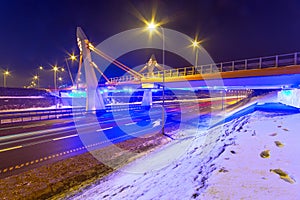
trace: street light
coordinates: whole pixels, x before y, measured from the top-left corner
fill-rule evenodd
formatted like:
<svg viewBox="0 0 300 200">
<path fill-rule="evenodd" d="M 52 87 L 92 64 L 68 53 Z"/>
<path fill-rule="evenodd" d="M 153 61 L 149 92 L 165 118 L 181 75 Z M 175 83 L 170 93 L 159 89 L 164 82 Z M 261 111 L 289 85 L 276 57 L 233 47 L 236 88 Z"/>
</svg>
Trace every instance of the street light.
<svg viewBox="0 0 300 200">
<path fill-rule="evenodd" d="M 61 86 L 62 84 L 63 78 L 61 77 L 58 78 L 58 79 L 60 83 Z"/>
<path fill-rule="evenodd" d="M 73 64 L 74 61 L 77 61 L 77 56 L 74 55 L 74 51 L 72 54 L 69 54 L 68 52 L 69 58 L 65 58 L 65 60 L 68 70 L 69 75 L 73 86 L 74 86 L 74 82 L 70 69 L 69 65 L 67 60 L 71 60 Z"/>
<path fill-rule="evenodd" d="M 40 76 L 36 75 L 32 78 L 37 81 L 37 86 L 39 89 L 39 77 Z"/>
<path fill-rule="evenodd" d="M 162 89 L 162 134 L 166 135 L 165 134 L 165 72 L 164 68 L 165 60 L 164 62 L 165 56 L 165 40 L 164 42 L 165 36 L 163 27 L 159 24 L 155 23 L 152 21 L 153 22 L 147 23 L 147 26 L 148 30 L 152 32 L 154 30 L 158 27 L 161 29 L 162 35 L 163 48 L 162 55 L 162 62 L 163 66 L 162 67 L 163 71 L 162 78 L 163 78 L 162 83 L 163 81 L 162 87 L 163 91 Z"/>
<path fill-rule="evenodd" d="M 148 23 L 148 27 L 147 28 L 151 31 L 155 30 L 158 25 L 153 22 L 149 22 L 151 23 Z"/>
<path fill-rule="evenodd" d="M 73 61 L 77 61 L 77 56 L 73 55 L 75 54 L 73 53 L 71 54 L 69 59 L 73 62 Z"/>
<path fill-rule="evenodd" d="M 37 76 L 38 80 L 37 78 L 38 85 L 38 88 L 40 88 L 40 79 L 39 81 L 40 77 L 40 71 L 42 71 L 44 69 L 43 66 L 39 66 L 37 70 Z"/>
<path fill-rule="evenodd" d="M 198 40 L 196 38 L 192 43 L 193 48 L 196 49 L 195 56 L 195 67 L 197 67 L 198 59 L 198 52 L 200 41 L 196 41 Z"/>
<path fill-rule="evenodd" d="M 57 86 L 57 82 L 56 78 L 57 72 L 59 68 L 55 65 L 54 67 L 53 65 L 54 79 L 54 89 L 56 92 Z"/>
<path fill-rule="evenodd" d="M 6 86 L 6 80 L 7 78 L 6 77 L 10 75 L 10 72 L 7 70 L 3 72 L 4 84 L 3 84 L 5 88 Z"/>
</svg>

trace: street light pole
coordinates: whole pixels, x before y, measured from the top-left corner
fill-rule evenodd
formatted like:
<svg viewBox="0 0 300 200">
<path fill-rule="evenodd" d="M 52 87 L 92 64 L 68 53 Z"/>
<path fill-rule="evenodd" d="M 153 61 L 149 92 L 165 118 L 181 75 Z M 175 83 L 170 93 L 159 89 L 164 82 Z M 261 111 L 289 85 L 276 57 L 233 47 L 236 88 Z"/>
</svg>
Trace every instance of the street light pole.
<svg viewBox="0 0 300 200">
<path fill-rule="evenodd" d="M 70 69 L 70 68 L 66 57 L 65 60 L 67 67 L 68 71 L 72 84 L 72 86 L 74 86 L 74 82 Z"/>
<path fill-rule="evenodd" d="M 7 76 L 11 74 L 9 72 L 7 69 L 5 72 L 4 70 L 3 76 L 4 80 L 2 81 L 4 81 L 3 86 L 6 87 L 7 86 L 6 82 L 7 80 Z"/>
<path fill-rule="evenodd" d="M 58 68 L 56 65 L 53 67 L 54 75 L 54 89 L 56 93 L 57 85 L 57 79 L 56 75 L 57 75 Z"/>
<path fill-rule="evenodd" d="M 196 48 L 195 62 L 195 68 L 196 68 L 198 64 L 197 65 L 198 61 L 198 48 Z"/>
<path fill-rule="evenodd" d="M 4 76 L 4 89 L 6 86 L 6 75 L 4 74 L 3 78 Z"/>
<path fill-rule="evenodd" d="M 165 43 L 164 39 L 165 39 L 164 29 L 160 26 L 159 27 L 161 28 L 162 32 L 163 48 L 162 57 L 162 61 L 163 67 L 162 65 L 163 71 L 163 75 L 162 96 L 163 97 L 162 100 L 162 134 L 165 134 L 165 71 L 164 67 L 165 63 Z"/>
<path fill-rule="evenodd" d="M 33 78 L 33 80 L 36 80 L 37 82 L 37 88 L 39 88 L 39 76 L 37 75 L 36 74 Z"/>
<path fill-rule="evenodd" d="M 54 72 L 54 86 L 55 92 L 57 87 L 56 74 L 56 69 Z"/>
<path fill-rule="evenodd" d="M 165 135 L 166 135 L 165 132 L 165 71 L 164 67 L 165 63 L 165 36 L 164 29 L 161 25 L 157 24 L 153 23 L 155 22 L 149 22 L 151 23 L 146 23 L 148 24 L 148 28 L 150 31 L 156 29 L 154 28 L 159 27 L 161 29 L 162 35 L 163 44 L 162 61 L 163 65 L 162 67 L 163 71 L 162 78 L 162 134 Z"/>
<path fill-rule="evenodd" d="M 197 41 L 196 38 L 192 43 L 193 47 L 196 49 L 195 52 L 195 69 L 197 67 L 198 63 L 198 50 L 200 42 L 201 41 Z"/>
<path fill-rule="evenodd" d="M 39 66 L 38 71 L 37 69 L 37 73 L 38 81 L 37 79 L 38 87 L 39 89 L 40 87 L 40 79 L 39 81 L 40 77 L 40 71 L 44 70 L 43 69 L 43 66 Z"/>
</svg>

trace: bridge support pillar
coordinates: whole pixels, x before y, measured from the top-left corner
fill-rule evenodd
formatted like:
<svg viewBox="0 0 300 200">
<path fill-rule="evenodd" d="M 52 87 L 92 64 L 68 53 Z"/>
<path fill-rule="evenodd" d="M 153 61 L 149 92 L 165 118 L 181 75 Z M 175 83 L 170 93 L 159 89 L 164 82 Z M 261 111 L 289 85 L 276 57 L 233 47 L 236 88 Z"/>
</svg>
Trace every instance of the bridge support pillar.
<svg viewBox="0 0 300 200">
<path fill-rule="evenodd" d="M 105 110 L 105 106 L 102 95 L 101 95 L 100 91 L 95 88 L 88 88 L 87 91 L 86 105 L 86 109 L 87 111 L 96 110 Z"/>
<path fill-rule="evenodd" d="M 278 102 L 291 106 L 298 108 L 300 108 L 300 89 L 284 89 L 280 91 L 279 90 L 277 97 Z"/>
<path fill-rule="evenodd" d="M 86 59 L 84 61 L 84 65 L 85 77 L 87 85 L 87 91 L 86 106 L 86 110 L 89 111 L 94 110 L 103 111 L 105 110 L 105 106 L 102 95 L 101 94 L 98 88 L 98 83 L 94 69 L 91 65 L 91 57 L 89 52 L 88 55 Z"/>
<path fill-rule="evenodd" d="M 145 89 L 144 92 L 142 102 L 142 107 L 149 108 L 152 106 L 152 93 L 151 89 Z"/>
</svg>

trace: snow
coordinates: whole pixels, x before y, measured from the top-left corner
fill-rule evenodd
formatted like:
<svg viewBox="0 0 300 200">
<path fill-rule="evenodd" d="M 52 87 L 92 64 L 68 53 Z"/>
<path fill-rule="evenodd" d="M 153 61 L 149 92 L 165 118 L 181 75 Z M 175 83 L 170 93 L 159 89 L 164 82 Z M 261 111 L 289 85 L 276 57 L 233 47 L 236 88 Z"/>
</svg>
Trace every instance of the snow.
<svg viewBox="0 0 300 200">
<path fill-rule="evenodd" d="M 157 199 L 246 199 L 300 199 L 300 188 L 299 184 L 300 176 L 300 150 L 299 146 L 300 138 L 299 129 L 300 114 L 287 115 L 257 111 L 255 112 L 209 130 L 199 130 L 195 137 L 190 137 L 196 130 L 189 130 L 178 133 L 181 137 L 171 142 L 162 148 L 151 153 L 137 160 L 108 176 L 99 183 L 94 185 L 71 199 Z M 288 174 L 294 183 L 287 182 L 271 170 L 280 169 Z M 261 151 L 270 150 L 270 158 L 264 158 L 260 157 Z M 280 141 L 285 146 L 281 147 L 276 146 L 275 141 Z M 273 98 L 265 98 L 270 100 Z"/>
<path fill-rule="evenodd" d="M 208 186 L 207 190 L 201 194 L 201 199 L 291 199 L 300 199 L 300 187 L 298 182 L 300 175 L 300 157 L 298 156 L 300 152 L 299 144 L 300 140 L 299 130 L 299 126 L 294 126 L 300 121 L 300 114 L 281 116 L 276 116 L 260 112 L 252 113 L 246 126 L 239 132 L 232 133 L 236 137 L 235 144 L 228 147 L 221 156 L 214 161 L 218 170 L 214 171 L 206 183 Z M 281 169 L 289 174 L 296 182 L 292 184 L 281 179 L 277 174 L 270 172 L 271 169 Z M 260 157 L 260 153 L 265 150 L 270 150 L 270 158 L 264 158 Z M 279 141 L 285 145 L 282 147 L 277 147 L 274 141 Z M 220 172 L 219 169 L 225 169 L 229 172 Z M 233 155 L 230 151 L 237 152 Z"/>
</svg>

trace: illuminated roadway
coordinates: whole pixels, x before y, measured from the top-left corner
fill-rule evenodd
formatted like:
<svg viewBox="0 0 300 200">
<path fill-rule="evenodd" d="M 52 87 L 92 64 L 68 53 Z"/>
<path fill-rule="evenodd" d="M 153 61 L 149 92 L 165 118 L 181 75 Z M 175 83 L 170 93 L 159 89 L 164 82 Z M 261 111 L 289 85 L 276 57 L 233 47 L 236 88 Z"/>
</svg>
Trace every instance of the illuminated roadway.
<svg viewBox="0 0 300 200">
<path fill-rule="evenodd" d="M 144 111 L 125 111 L 113 113 L 106 113 L 98 116 L 98 120 L 95 116 L 88 116 L 75 119 L 76 127 L 72 118 L 39 121 L 13 124 L 0 127 L 0 178 L 10 176 L 33 168 L 60 160 L 86 152 L 85 145 L 91 149 L 96 149 L 132 138 L 148 134 L 156 133 L 160 131 L 161 125 L 160 121 L 162 113 L 160 107 L 150 109 L 151 122 L 148 112 Z M 199 109 L 198 104 L 186 104 L 180 107 L 177 103 L 167 105 L 167 117 L 165 125 L 167 131 L 178 129 L 180 123 L 185 123 L 180 116 L 184 115 L 189 116 L 186 120 L 191 120 L 191 118 L 196 118 L 195 122 L 198 122 L 199 114 Z M 211 105 L 204 102 L 200 104 L 202 112 Z M 94 139 L 102 135 L 102 138 L 100 142 Z M 83 145 L 82 140 L 87 141 Z M 97 122 L 94 122 L 95 118 Z"/>
</svg>

